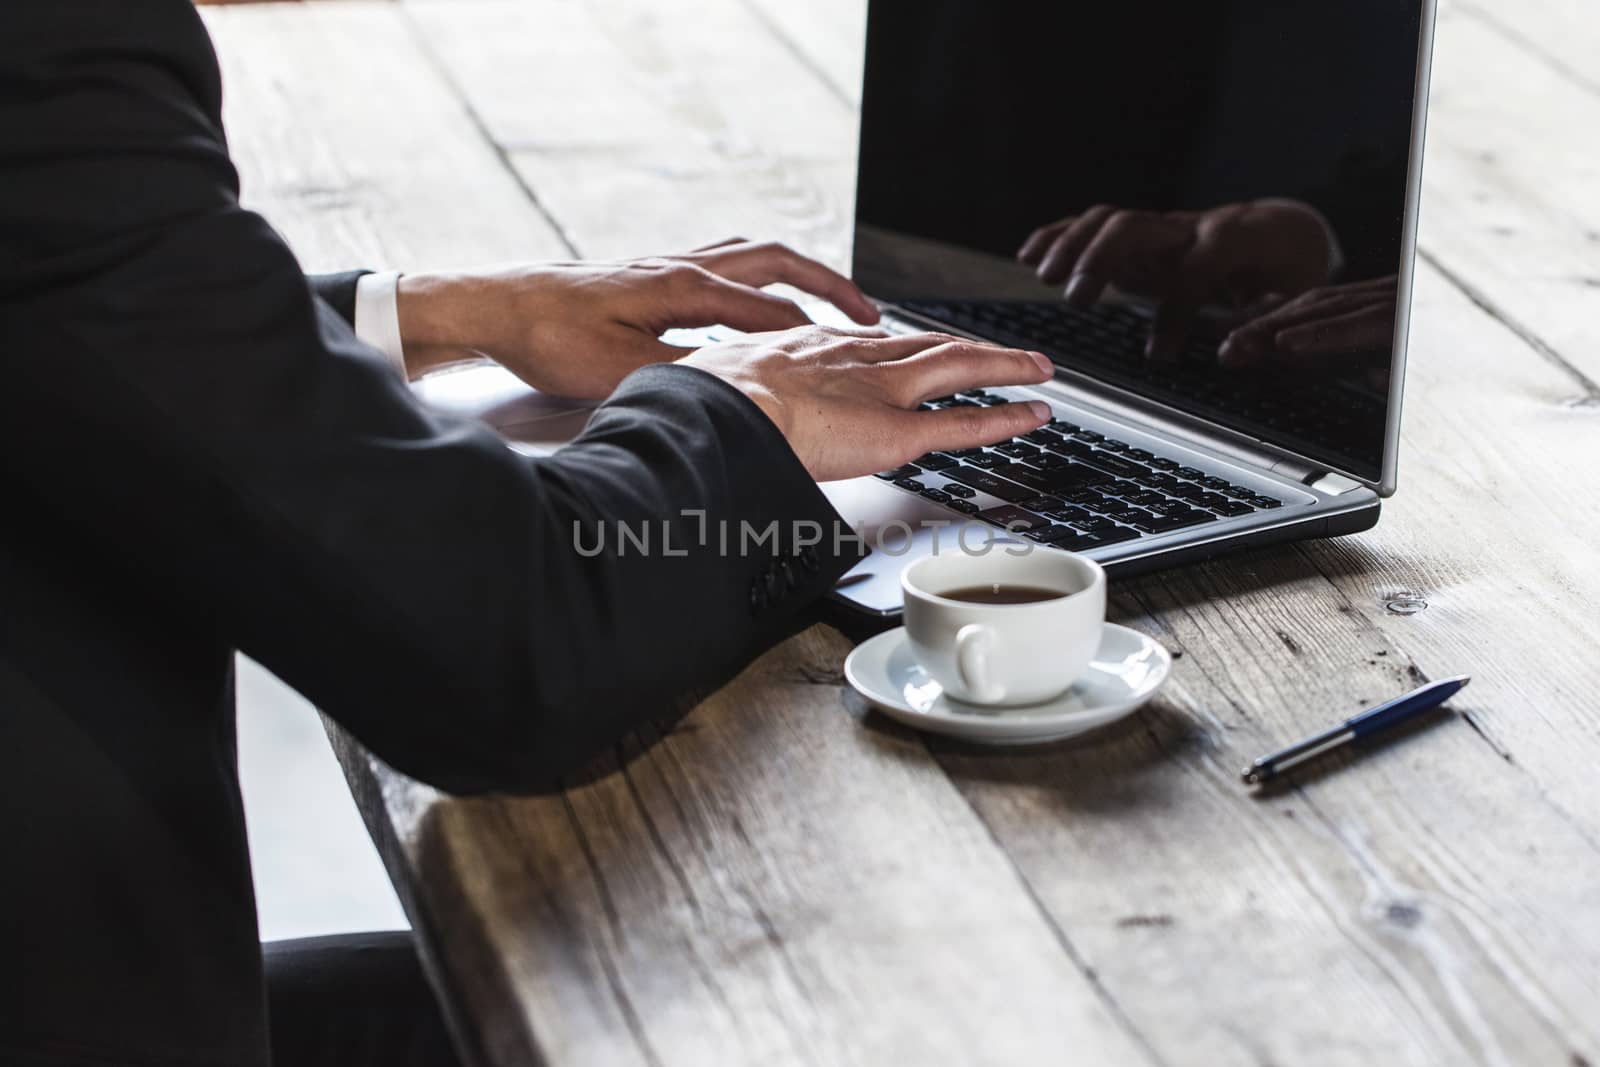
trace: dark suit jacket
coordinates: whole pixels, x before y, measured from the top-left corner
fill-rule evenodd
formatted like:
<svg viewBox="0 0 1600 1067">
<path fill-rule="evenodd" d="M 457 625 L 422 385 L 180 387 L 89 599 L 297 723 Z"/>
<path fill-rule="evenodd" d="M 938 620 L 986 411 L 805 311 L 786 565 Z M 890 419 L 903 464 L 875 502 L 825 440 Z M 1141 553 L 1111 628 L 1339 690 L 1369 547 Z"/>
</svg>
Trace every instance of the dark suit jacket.
<svg viewBox="0 0 1600 1067">
<path fill-rule="evenodd" d="M 796 521 L 830 525 L 836 517 L 768 419 L 733 388 L 691 368 L 664 365 L 631 375 L 572 447 L 545 461 L 520 457 L 483 429 L 423 412 L 390 368 L 308 284 L 290 251 L 261 219 L 240 207 L 221 128 L 219 74 L 203 28 L 188 0 L 8 0 L 0 6 L 0 690 L 0 1063 L 267 1064 L 259 952 L 235 760 L 232 655 L 239 648 L 271 668 L 396 768 L 451 791 L 543 790 L 676 696 L 719 681 L 776 638 L 854 559 L 831 542 L 804 550 L 789 532 Z M 576 552 L 574 526 L 604 518 L 653 523 L 655 555 Z M 719 522 L 781 532 L 746 556 L 717 550 Z M 659 553 L 661 520 L 672 522 L 675 557 Z M 350 276 L 322 286 L 349 296 Z"/>
</svg>

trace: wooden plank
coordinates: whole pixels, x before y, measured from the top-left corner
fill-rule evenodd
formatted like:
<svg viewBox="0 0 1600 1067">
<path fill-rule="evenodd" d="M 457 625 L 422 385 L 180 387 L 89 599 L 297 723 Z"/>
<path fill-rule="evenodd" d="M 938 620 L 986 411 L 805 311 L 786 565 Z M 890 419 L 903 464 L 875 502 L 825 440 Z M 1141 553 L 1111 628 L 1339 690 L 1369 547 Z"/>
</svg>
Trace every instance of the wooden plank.
<svg viewBox="0 0 1600 1067">
<path fill-rule="evenodd" d="M 485 125 L 581 252 L 594 258 L 685 250 L 732 234 L 781 238 L 838 266 L 847 265 L 855 150 L 854 115 L 740 0 L 562 0 L 508 4 L 474 0 L 412 1 L 406 7 Z"/>
<path fill-rule="evenodd" d="M 413 30 L 395 4 L 349 0 L 341 3 L 210 8 L 203 12 L 225 71 L 225 115 L 233 155 L 240 168 L 244 203 L 261 211 L 286 238 L 309 270 L 394 267 L 437 268 L 492 261 L 559 258 L 566 250 L 418 46 Z"/>
<path fill-rule="evenodd" d="M 492 1063 L 523 1063 L 530 1049 L 551 1063 L 886 1063 L 1009 1064 L 1058 1061 L 1064 1049 L 1092 1063 L 1144 1063 L 1150 1058 L 1093 982 L 1073 965 L 1007 858 L 914 736 L 862 726 L 840 709 L 837 668 L 848 646 L 838 634 L 819 626 L 772 651 L 647 751 L 598 780 L 553 798 L 447 800 L 362 760 L 354 769 L 383 794 L 390 850 L 400 852 L 422 912 L 448 936 L 435 943 L 453 980 L 467 990 Z"/>
<path fill-rule="evenodd" d="M 809 0 L 805 3 L 795 3 L 788 0 L 744 0 L 769 26 L 778 38 L 794 51 L 836 95 L 858 107 L 861 99 L 864 45 L 866 28 L 866 4 L 859 0 Z"/>
<path fill-rule="evenodd" d="M 1554 360 L 1573 372 L 1564 398 L 1582 406 L 1600 404 L 1600 346 L 1594 344 L 1600 309 L 1600 143 L 1587 132 L 1600 127 L 1600 96 L 1592 59 L 1597 38 L 1591 6 L 1544 0 L 1518 5 L 1514 15 L 1499 15 L 1490 7 L 1453 0 L 1441 9 L 1436 42 L 1422 246 L 1427 256 Z"/>
</svg>

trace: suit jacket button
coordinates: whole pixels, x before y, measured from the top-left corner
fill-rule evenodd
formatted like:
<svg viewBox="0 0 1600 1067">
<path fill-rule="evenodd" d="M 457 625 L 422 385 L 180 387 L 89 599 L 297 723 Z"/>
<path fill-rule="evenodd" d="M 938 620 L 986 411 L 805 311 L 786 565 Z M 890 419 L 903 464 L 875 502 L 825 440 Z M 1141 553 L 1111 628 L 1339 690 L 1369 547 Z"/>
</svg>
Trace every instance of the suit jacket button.
<svg viewBox="0 0 1600 1067">
<path fill-rule="evenodd" d="M 778 569 L 786 592 L 793 590 L 797 584 L 798 578 L 794 567 L 787 558 L 778 562 Z"/>
</svg>

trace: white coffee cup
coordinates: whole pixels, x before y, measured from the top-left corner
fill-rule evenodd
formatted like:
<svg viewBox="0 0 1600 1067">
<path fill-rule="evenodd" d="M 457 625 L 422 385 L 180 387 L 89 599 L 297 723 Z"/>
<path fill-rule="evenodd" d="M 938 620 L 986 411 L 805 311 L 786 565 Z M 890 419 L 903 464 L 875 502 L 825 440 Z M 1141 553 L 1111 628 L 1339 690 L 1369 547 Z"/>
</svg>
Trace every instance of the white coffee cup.
<svg viewBox="0 0 1600 1067">
<path fill-rule="evenodd" d="M 1061 695 L 1083 674 L 1100 643 L 1105 613 L 1105 572 L 1088 558 L 1040 548 L 1022 555 L 996 549 L 986 554 L 944 553 L 925 557 L 907 566 L 901 575 L 905 626 L 915 658 L 952 698 L 972 704 L 1011 706 L 1037 703 Z M 947 597 L 948 593 L 995 586 L 1043 589 L 1059 593 L 1056 597 L 1012 604 L 981 603 Z"/>
</svg>

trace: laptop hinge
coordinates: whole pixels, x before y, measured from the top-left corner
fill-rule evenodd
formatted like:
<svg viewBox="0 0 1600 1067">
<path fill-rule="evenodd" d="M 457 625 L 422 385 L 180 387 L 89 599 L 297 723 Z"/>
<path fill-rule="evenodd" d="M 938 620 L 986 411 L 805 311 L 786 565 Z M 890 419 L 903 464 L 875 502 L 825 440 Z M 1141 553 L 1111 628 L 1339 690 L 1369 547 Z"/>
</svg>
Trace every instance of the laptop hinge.
<svg viewBox="0 0 1600 1067">
<path fill-rule="evenodd" d="M 1323 472 L 1319 475 L 1314 474 L 1306 479 L 1306 485 L 1328 496 L 1339 496 L 1362 488 L 1364 484 L 1341 474 L 1329 471 Z"/>
</svg>

